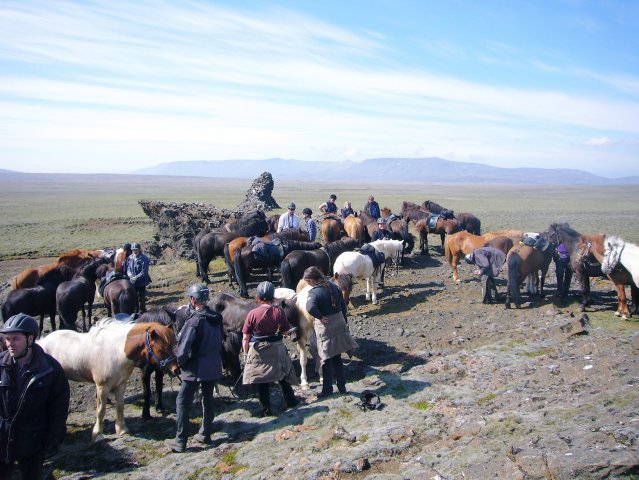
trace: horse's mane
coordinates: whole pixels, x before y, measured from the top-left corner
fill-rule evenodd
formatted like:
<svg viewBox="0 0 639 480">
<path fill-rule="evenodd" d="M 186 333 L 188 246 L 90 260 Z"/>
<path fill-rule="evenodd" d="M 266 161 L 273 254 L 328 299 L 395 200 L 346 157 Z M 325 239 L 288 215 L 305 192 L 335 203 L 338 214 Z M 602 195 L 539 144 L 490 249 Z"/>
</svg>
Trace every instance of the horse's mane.
<svg viewBox="0 0 639 480">
<path fill-rule="evenodd" d="M 291 239 L 287 239 L 285 242 L 285 250 L 289 252 L 295 250 L 311 250 L 318 249 L 322 246 L 317 242 L 310 242 L 302 241 Z"/>
<path fill-rule="evenodd" d="M 341 253 L 347 250 L 352 250 L 358 246 L 358 241 L 350 237 L 346 237 L 339 240 L 325 244 L 324 246 L 330 258 L 335 258 Z"/>
<path fill-rule="evenodd" d="M 337 285 L 340 289 L 345 290 L 352 290 L 353 284 L 353 275 L 349 273 L 344 273 L 337 276 L 338 277 L 332 276 L 331 281 Z"/>
<path fill-rule="evenodd" d="M 564 235 L 570 237 L 574 239 L 579 239 L 581 236 L 581 234 L 575 230 L 567 223 L 552 223 L 549 228 L 547 232 L 555 232 L 559 237 Z"/>
<path fill-rule="evenodd" d="M 269 230 L 269 226 L 266 220 L 266 217 L 263 211 L 259 210 L 254 210 L 242 216 L 234 223 L 227 224 L 229 230 L 236 232 L 243 236 L 259 235 L 260 236 L 266 235 Z"/>
<path fill-rule="evenodd" d="M 444 207 L 436 203 L 429 200 L 425 200 L 427 201 L 423 202 L 422 206 L 427 209 L 431 212 L 434 213 L 441 213 L 444 208 Z"/>
<path fill-rule="evenodd" d="M 629 242 L 626 242 L 620 237 L 616 236 L 610 236 L 606 238 L 606 243 L 611 245 L 614 246 L 624 246 L 624 245 Z"/>
<path fill-rule="evenodd" d="M 276 233 L 270 232 L 268 235 L 269 239 L 280 238 L 285 239 L 302 240 L 306 241 L 310 239 L 307 232 L 299 228 L 297 229 L 288 229 L 281 232 L 274 232 Z"/>
<path fill-rule="evenodd" d="M 171 326 L 175 319 L 177 309 L 170 307 L 162 307 L 158 308 L 152 308 L 141 314 L 139 318 L 135 321 L 138 323 L 159 323 L 165 326 Z"/>
<path fill-rule="evenodd" d="M 63 265 L 63 266 L 56 267 L 49 270 L 44 273 L 41 278 L 36 281 L 36 285 L 40 285 L 40 286 L 51 283 L 60 283 L 71 278 L 72 272 L 68 267 Z"/>
</svg>

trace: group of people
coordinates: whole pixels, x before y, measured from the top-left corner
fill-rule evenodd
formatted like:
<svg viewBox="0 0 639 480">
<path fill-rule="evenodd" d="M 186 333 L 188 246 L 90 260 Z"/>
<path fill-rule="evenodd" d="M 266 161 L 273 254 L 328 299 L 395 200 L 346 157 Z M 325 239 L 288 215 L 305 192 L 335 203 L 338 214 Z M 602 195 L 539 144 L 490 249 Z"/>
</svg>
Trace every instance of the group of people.
<svg viewBox="0 0 639 480">
<path fill-rule="evenodd" d="M 281 232 L 288 229 L 297 229 L 301 228 L 301 222 L 299 216 L 295 213 L 296 209 L 296 204 L 292 202 L 287 205 L 287 213 L 281 215 L 278 221 L 277 232 Z M 311 241 L 315 241 L 317 236 L 317 225 L 312 217 L 313 211 L 307 207 L 302 210 L 305 231 L 307 232 Z M 336 203 L 337 197 L 335 194 L 331 194 L 328 200 L 320 205 L 318 209 L 323 215 L 333 215 L 337 216 L 338 208 Z M 379 219 L 377 223 L 382 222 L 379 204 L 375 201 L 372 194 L 362 209 L 369 214 L 374 218 Z M 340 217 L 342 221 L 350 215 L 355 215 L 351 201 L 346 201 L 340 212 Z M 389 234 L 378 238 L 390 238 L 390 232 Z"/>
<path fill-rule="evenodd" d="M 221 353 L 223 336 L 222 317 L 208 306 L 209 292 L 205 285 L 193 285 L 188 290 L 190 316 L 177 337 L 176 356 L 182 372 L 181 377 L 182 383 L 176 400 L 177 426 L 175 438 L 164 442 L 175 453 L 185 452 L 187 446 L 189 409 L 199 384 L 202 394 L 202 420 L 198 433 L 192 438 L 195 443 L 210 444 L 214 417 L 212 398 L 213 385 L 222 377 Z M 292 386 L 299 383 L 292 361 L 282 340 L 294 332 L 283 309 L 274 302 L 275 286 L 266 280 L 257 286 L 255 300 L 258 305 L 247 314 L 242 330 L 242 350 L 244 357 L 243 384 L 257 387 L 260 406 L 259 416 L 272 416 L 270 385 L 276 382 L 280 386 L 286 408 L 294 408 L 302 401 L 296 397 Z M 315 319 L 314 326 L 315 337 L 311 341 L 317 352 L 323 375 L 322 390 L 317 394 L 318 400 L 334 394 L 333 382 L 340 393 L 347 393 L 345 377 L 341 357 L 342 353 L 349 353 L 358 346 L 348 331 L 346 304 L 339 289 L 316 267 L 308 267 L 303 277 L 311 287 L 306 308 Z"/>
</svg>

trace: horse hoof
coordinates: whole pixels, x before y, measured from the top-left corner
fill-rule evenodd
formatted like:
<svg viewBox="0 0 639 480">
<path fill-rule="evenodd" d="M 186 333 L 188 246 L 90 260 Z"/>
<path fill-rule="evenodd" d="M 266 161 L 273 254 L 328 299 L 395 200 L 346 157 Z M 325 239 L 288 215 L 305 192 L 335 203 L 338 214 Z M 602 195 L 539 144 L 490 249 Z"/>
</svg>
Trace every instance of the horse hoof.
<svg viewBox="0 0 639 480">
<path fill-rule="evenodd" d="M 310 387 L 308 383 L 304 383 L 306 384 L 301 384 L 300 386 L 302 390 L 309 390 L 310 388 Z"/>
<path fill-rule="evenodd" d="M 617 311 L 613 313 L 615 314 L 615 316 L 624 318 L 625 320 L 625 316 L 621 316 L 623 315 L 619 312 Z"/>
<path fill-rule="evenodd" d="M 504 307 L 505 310 L 507 310 L 511 308 L 512 307 L 508 304 L 505 304 Z"/>
</svg>

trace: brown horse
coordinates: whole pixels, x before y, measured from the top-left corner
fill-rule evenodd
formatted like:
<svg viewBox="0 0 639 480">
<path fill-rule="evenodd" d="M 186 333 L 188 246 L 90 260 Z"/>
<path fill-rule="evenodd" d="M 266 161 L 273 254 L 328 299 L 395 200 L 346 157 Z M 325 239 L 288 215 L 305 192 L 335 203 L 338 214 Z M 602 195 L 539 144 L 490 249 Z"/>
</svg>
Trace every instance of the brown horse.
<svg viewBox="0 0 639 480">
<path fill-rule="evenodd" d="M 528 290 L 530 298 L 532 303 L 537 280 L 539 277 L 540 285 L 539 293 L 540 299 L 544 297 L 543 289 L 545 281 L 545 277 L 551 261 L 556 245 L 548 241 L 543 251 L 521 243 L 517 244 L 508 252 L 506 260 L 508 271 L 508 280 L 505 307 L 507 309 L 511 308 L 511 299 L 517 308 L 521 308 L 521 299 L 519 291 L 520 284 L 527 280 Z M 548 240 L 545 233 L 540 235 Z M 537 276 L 539 271 L 540 277 Z"/>
<path fill-rule="evenodd" d="M 272 233 L 276 233 L 280 216 L 282 215 L 278 214 L 273 214 L 267 218 L 267 223 L 269 227 L 269 232 Z"/>
<path fill-rule="evenodd" d="M 342 237 L 346 235 L 343 227 L 340 218 L 335 215 L 327 214 L 323 216 L 320 228 L 322 238 L 325 244 L 333 242 L 338 240 Z"/>
<path fill-rule="evenodd" d="M 348 237 L 355 239 L 358 243 L 358 246 L 361 246 L 366 240 L 365 233 L 365 229 L 361 218 L 357 217 L 353 215 L 349 215 L 343 220 L 344 225 L 344 229 Z"/>
<path fill-rule="evenodd" d="M 445 243 L 445 257 L 453 272 L 453 279 L 456 283 L 460 283 L 459 273 L 456 266 L 460 263 L 462 257 L 476 249 L 485 246 L 490 246 L 499 250 L 507 254 L 509 250 L 513 247 L 513 240 L 507 237 L 501 236 L 495 237 L 488 241 L 485 236 L 474 235 L 466 231 L 460 231 L 448 236 Z"/>
<path fill-rule="evenodd" d="M 131 314 L 135 313 L 138 307 L 138 299 L 136 290 L 127 278 L 112 281 L 105 286 L 103 294 L 104 304 L 109 317 L 119 313 L 124 313 Z"/>
<path fill-rule="evenodd" d="M 483 233 L 482 236 L 487 242 L 497 237 L 507 237 L 511 239 L 516 243 L 520 241 L 524 235 L 525 232 L 522 230 L 516 230 L 513 229 L 509 230 L 500 230 Z"/>
<path fill-rule="evenodd" d="M 391 238 L 395 240 L 401 240 L 403 243 L 403 248 L 401 262 L 403 266 L 403 255 L 411 252 L 414 247 L 414 239 L 408 228 L 408 224 L 406 220 L 399 218 L 392 214 L 391 210 L 387 207 L 384 207 L 381 212 L 382 219 L 386 220 L 387 227 L 391 233 Z"/>
<path fill-rule="evenodd" d="M 616 285 L 618 305 L 614 315 L 627 319 L 637 313 L 639 298 L 639 290 L 635 284 L 630 273 L 622 265 L 612 271 L 607 276 Z M 604 241 L 606 236 L 602 234 L 595 235 L 583 235 L 576 251 L 576 262 L 579 264 L 586 264 L 591 255 L 600 265 L 604 260 Z M 632 309 L 628 308 L 625 290 L 626 285 L 630 285 L 631 295 Z"/>
<path fill-rule="evenodd" d="M 25 269 L 12 279 L 11 283 L 12 289 L 27 288 L 31 288 L 35 286 L 38 280 L 42 278 L 47 272 L 57 267 L 66 266 L 74 273 L 84 264 L 93 259 L 103 258 L 104 254 L 103 250 L 74 249 L 60 255 L 55 261 L 50 264 Z"/>
</svg>

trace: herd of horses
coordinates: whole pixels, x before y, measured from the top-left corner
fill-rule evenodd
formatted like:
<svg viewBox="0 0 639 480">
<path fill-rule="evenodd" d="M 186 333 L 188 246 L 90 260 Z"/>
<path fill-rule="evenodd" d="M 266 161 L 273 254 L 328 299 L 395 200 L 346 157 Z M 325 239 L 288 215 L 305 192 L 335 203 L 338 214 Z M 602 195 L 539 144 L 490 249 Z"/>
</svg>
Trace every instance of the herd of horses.
<svg viewBox="0 0 639 480">
<path fill-rule="evenodd" d="M 520 287 L 526 279 L 531 294 L 543 296 L 545 277 L 557 246 L 563 243 L 569 254 L 571 267 L 580 286 L 582 309 L 590 304 L 590 276 L 608 276 L 617 288 L 618 300 L 617 315 L 627 318 L 637 310 L 639 271 L 639 246 L 600 234 L 581 234 L 565 223 L 554 223 L 537 235 L 544 241 L 534 246 L 521 242 L 524 230 L 501 230 L 482 234 L 479 218 L 467 213 L 456 214 L 428 200 L 420 205 L 403 201 L 401 215 L 393 215 L 387 208 L 382 212 L 394 239 L 370 241 L 378 222 L 364 211 L 339 221 L 331 215 L 320 217 L 323 243 L 311 242 L 303 229 L 276 233 L 277 216 L 266 217 L 263 211 L 252 212 L 220 228 L 203 230 L 193 239 L 197 274 L 204 282 L 210 283 L 208 267 L 212 258 L 224 256 L 230 286 L 237 282 L 240 296 L 222 293 L 211 298 L 209 305 L 222 315 L 224 334 L 222 358 L 225 369 L 234 384 L 241 375 L 241 330 L 247 313 L 258 304 L 247 295 L 253 269 L 267 270 L 270 280 L 279 268 L 282 286 L 276 289 L 276 302 L 284 309 L 291 324 L 296 330 L 294 336 L 300 355 L 302 388 L 307 388 L 307 345 L 313 329 L 313 319 L 305 309 L 309 287 L 302 279 L 304 269 L 315 265 L 338 285 L 348 305 L 356 278 L 366 279 L 366 299 L 376 303 L 378 286 L 382 286 L 385 267 L 392 262 L 398 268 L 414 247 L 410 225 L 419 235 L 421 253 L 429 254 L 427 236 L 440 234 L 445 257 L 456 283 L 461 283 L 457 266 L 464 255 L 484 246 L 491 246 L 506 253 L 507 284 L 505 307 L 521 307 Z M 96 421 L 92 434 L 94 440 L 101 438 L 107 397 L 113 393 L 116 405 L 116 433 L 125 433 L 123 397 L 126 382 L 135 367 L 141 368 L 144 393 L 143 418 L 150 418 L 151 376 L 155 374 L 156 410 L 162 411 L 163 374 L 177 375 L 179 368 L 173 355 L 177 334 L 189 314 L 187 306 L 154 308 L 139 315 L 134 314 L 137 307 L 136 293 L 127 278 L 115 278 L 100 290 L 109 317 L 91 327 L 92 309 L 98 282 L 109 274 L 122 259 L 122 251 L 76 249 L 62 255 L 53 263 L 23 271 L 11 281 L 13 287 L 2 306 L 3 319 L 21 312 L 40 317 L 41 333 L 45 316 L 49 315 L 53 332 L 38 340 L 44 349 L 60 361 L 69 379 L 95 383 L 97 391 Z M 628 284 L 632 289 L 632 309 L 628 308 L 625 289 Z M 82 314 L 82 333 L 77 332 L 76 322 L 80 310 Z M 61 330 L 56 330 L 56 312 L 59 316 Z"/>
</svg>

